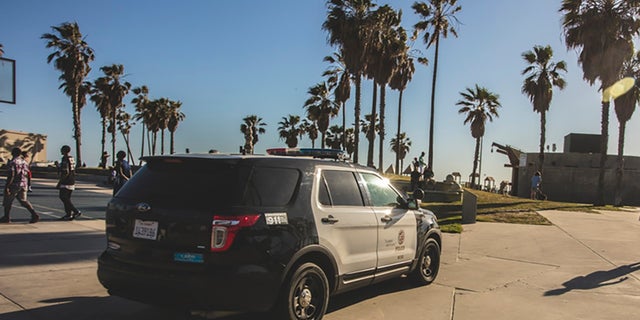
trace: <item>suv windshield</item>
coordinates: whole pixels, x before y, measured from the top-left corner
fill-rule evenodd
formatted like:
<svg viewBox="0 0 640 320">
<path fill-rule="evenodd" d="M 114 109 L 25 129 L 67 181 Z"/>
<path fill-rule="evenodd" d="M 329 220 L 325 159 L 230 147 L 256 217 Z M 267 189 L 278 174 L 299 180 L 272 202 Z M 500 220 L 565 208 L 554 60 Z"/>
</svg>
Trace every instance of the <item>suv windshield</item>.
<svg viewBox="0 0 640 320">
<path fill-rule="evenodd" d="M 118 193 L 118 197 L 134 199 L 141 201 L 153 201 L 157 203 L 173 203 L 187 204 L 191 207 L 200 208 L 243 206 L 284 206 L 289 203 L 297 187 L 300 173 L 295 169 L 283 168 L 255 167 L 240 164 L 237 160 L 223 160 L 173 159 L 151 160 L 133 176 Z"/>
</svg>

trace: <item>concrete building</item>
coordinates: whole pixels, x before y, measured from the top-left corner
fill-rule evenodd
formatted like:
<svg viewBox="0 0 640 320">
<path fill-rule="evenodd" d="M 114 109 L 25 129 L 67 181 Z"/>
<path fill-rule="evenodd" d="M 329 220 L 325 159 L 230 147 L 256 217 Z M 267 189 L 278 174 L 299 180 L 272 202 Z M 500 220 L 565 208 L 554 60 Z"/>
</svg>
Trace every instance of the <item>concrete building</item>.
<svg viewBox="0 0 640 320">
<path fill-rule="evenodd" d="M 11 151 L 14 147 L 18 147 L 28 152 L 31 158 L 31 162 L 43 162 L 47 161 L 47 152 L 46 148 L 47 144 L 47 136 L 42 134 L 30 133 L 0 129 L 0 160 L 2 165 L 11 158 Z"/>
<path fill-rule="evenodd" d="M 548 200 L 585 203 L 592 203 L 596 199 L 601 156 L 599 152 L 600 146 L 600 135 L 586 135 L 570 134 L 565 137 L 565 146 L 562 153 L 545 153 L 544 165 L 542 171 L 543 191 L 548 195 Z M 624 169 L 622 197 L 624 205 L 640 205 L 640 157 L 630 156 L 624 156 Z M 530 197 L 531 187 L 531 178 L 537 170 L 539 162 L 538 153 L 520 153 L 519 167 L 513 172 L 517 172 L 515 195 L 526 198 Z M 605 201 L 609 204 L 613 203 L 616 179 L 617 161 L 617 156 L 608 154 L 605 165 Z"/>
</svg>

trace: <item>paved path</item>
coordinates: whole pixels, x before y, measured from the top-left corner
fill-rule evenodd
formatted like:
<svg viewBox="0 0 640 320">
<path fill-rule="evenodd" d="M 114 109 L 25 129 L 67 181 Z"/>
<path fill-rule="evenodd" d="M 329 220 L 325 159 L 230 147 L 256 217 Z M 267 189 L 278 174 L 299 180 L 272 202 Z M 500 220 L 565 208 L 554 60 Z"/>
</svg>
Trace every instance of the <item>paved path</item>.
<svg viewBox="0 0 640 320">
<path fill-rule="evenodd" d="M 403 279 L 395 280 L 362 290 L 354 291 L 332 298 L 326 320 L 425 319 L 447 320 L 520 319 L 632 319 L 640 317 L 640 232 L 639 211 L 594 214 L 553 211 L 540 212 L 552 222 L 554 226 L 536 226 L 490 223 L 466 225 L 463 234 L 445 234 L 441 270 L 436 283 L 425 287 L 412 287 Z M 49 220 L 32 225 L 22 222 L 0 226 L 0 320 L 79 319 L 157 320 L 176 318 L 164 310 L 109 296 L 96 279 L 96 257 L 105 246 L 104 221 L 98 218 L 84 218 L 78 221 L 64 222 Z M 221 313 L 211 313 L 207 317 L 219 319 L 262 319 L 261 315 L 242 314 L 227 316 Z M 82 192 L 95 192 L 94 197 L 104 197 L 106 191 L 97 187 L 93 191 L 89 188 Z"/>
</svg>

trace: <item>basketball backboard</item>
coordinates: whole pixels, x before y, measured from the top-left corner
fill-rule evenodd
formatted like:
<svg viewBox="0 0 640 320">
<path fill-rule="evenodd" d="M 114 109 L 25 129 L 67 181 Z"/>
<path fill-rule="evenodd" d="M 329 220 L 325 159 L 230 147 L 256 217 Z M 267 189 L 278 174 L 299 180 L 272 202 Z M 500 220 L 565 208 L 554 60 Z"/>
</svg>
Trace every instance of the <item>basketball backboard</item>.
<svg viewBox="0 0 640 320">
<path fill-rule="evenodd" d="M 12 104 L 16 104 L 16 69 L 15 60 L 0 57 L 0 102 Z"/>
</svg>

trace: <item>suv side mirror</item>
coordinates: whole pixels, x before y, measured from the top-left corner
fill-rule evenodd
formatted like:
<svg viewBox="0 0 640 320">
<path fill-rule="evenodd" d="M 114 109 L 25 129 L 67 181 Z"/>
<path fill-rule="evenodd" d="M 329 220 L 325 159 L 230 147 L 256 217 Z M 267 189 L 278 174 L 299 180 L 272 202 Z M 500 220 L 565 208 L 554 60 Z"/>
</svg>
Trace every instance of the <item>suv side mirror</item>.
<svg viewBox="0 0 640 320">
<path fill-rule="evenodd" d="M 420 208 L 420 203 L 422 200 L 424 196 L 424 192 L 423 190 L 418 188 L 419 189 L 414 190 L 411 197 L 408 200 L 407 205 L 408 209 L 412 210 L 416 210 Z"/>
</svg>

